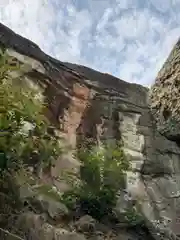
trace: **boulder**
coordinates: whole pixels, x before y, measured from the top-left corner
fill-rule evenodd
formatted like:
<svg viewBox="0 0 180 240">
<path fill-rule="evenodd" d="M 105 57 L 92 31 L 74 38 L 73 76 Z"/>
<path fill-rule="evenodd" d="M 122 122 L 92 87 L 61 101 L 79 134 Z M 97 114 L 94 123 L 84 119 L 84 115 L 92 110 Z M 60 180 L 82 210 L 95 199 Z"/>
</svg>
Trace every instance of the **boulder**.
<svg viewBox="0 0 180 240">
<path fill-rule="evenodd" d="M 64 204 L 57 200 L 53 199 L 53 197 L 51 197 L 44 195 L 38 194 L 31 202 L 32 204 L 37 210 L 42 212 L 43 213 L 47 213 L 50 218 L 56 221 L 57 221 L 63 218 L 64 217 L 69 215 L 69 211 L 67 207 Z"/>
<path fill-rule="evenodd" d="M 94 220 L 91 216 L 87 215 L 83 215 L 85 216 L 82 216 L 79 220 L 74 223 L 76 224 L 74 224 L 77 230 L 77 231 L 81 232 L 85 232 L 90 233 L 95 232 L 96 228 L 96 223 L 97 223 L 95 219 Z"/>
<path fill-rule="evenodd" d="M 42 215 L 35 214 L 31 212 L 27 212 L 27 213 L 22 214 L 18 219 L 13 229 L 18 229 L 17 233 L 13 233 L 20 237 L 24 240 L 24 239 L 29 240 L 79 240 L 83 240 L 87 239 L 82 235 L 74 232 L 71 232 L 65 229 L 59 228 L 47 223 Z M 14 239 L 11 235 L 7 235 L 4 240 L 14 240 Z"/>
</svg>

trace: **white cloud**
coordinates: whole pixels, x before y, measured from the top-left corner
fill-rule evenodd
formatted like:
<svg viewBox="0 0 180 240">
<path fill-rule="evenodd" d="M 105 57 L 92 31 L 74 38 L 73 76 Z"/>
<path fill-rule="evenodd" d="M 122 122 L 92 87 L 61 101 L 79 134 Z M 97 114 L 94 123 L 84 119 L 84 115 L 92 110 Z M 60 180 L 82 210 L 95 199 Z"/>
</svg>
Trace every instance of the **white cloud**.
<svg viewBox="0 0 180 240">
<path fill-rule="evenodd" d="M 89 28 L 91 24 L 91 20 L 87 10 L 81 11 L 77 11 L 73 5 L 69 4 L 66 9 L 61 8 L 62 4 L 57 4 L 60 2 L 57 0 L 55 2 L 44 0 L 28 1 L 18 0 L 14 1 L 12 0 L 7 3 L 6 4 L 6 0 L 1 4 L 2 6 L 0 12 L 0 21 L 8 26 L 18 33 L 24 36 L 37 43 L 42 49 L 48 53 L 60 58 L 60 60 L 66 61 L 71 59 L 75 61 L 75 62 L 80 60 L 80 50 L 81 52 L 80 38 L 79 37 L 84 28 Z M 62 30 L 65 24 L 67 28 L 67 31 Z M 68 15 L 65 17 L 65 10 L 67 10 Z M 59 7 L 56 10 L 55 5 Z"/>
<path fill-rule="evenodd" d="M 148 24 L 148 20 L 146 15 L 150 15 L 147 13 L 134 11 L 133 13 L 131 12 L 126 13 L 128 14 L 123 14 L 120 18 L 114 21 L 113 24 L 116 30 L 119 35 L 123 35 L 124 38 L 133 39 L 138 37 L 140 38 L 144 37 L 144 35 L 146 32 Z"/>
<path fill-rule="evenodd" d="M 48 52 L 50 47 L 47 43 L 49 40 L 49 38 L 52 38 L 51 42 L 55 40 L 55 37 L 51 29 L 51 25 L 53 24 L 53 17 L 51 16 L 55 16 L 54 10 L 51 4 L 46 1 L 41 0 L 39 1 L 29 1 L 15 0 L 17 1 L 10 0 L 9 2 L 3 1 L 2 6 L 0 9 L 0 20 L 11 28 L 18 33 L 34 41 L 44 49 Z"/>
<path fill-rule="evenodd" d="M 113 11 L 111 8 L 107 8 L 104 13 L 102 17 L 97 25 L 96 30 L 97 28 L 97 32 L 98 31 L 104 30 L 103 29 L 106 25 L 107 24 L 110 17 L 111 15 L 112 17 Z"/>
<path fill-rule="evenodd" d="M 140 63 L 136 62 L 131 62 L 131 60 L 128 64 L 127 62 L 120 65 L 119 70 L 120 68 L 119 72 L 121 76 L 122 74 L 126 80 L 127 78 L 127 81 L 131 81 L 135 79 L 132 79 L 132 76 L 134 76 L 134 77 L 144 70 L 143 66 Z M 135 82 L 137 81 L 132 81 Z"/>
<path fill-rule="evenodd" d="M 90 0 L 86 1 L 76 0 L 38 0 L 34 1 L 30 0 L 0 0 L 0 21 L 11 28 L 18 33 L 30 39 L 35 42 L 47 53 L 63 61 L 74 62 L 87 65 L 101 71 L 111 73 L 127 81 L 140 83 L 146 85 L 152 84 L 158 71 L 167 57 L 173 46 L 179 37 L 180 29 L 179 25 L 180 17 L 179 6 L 180 8 L 180 0 L 151 0 L 147 1 L 137 0 Z"/>
<path fill-rule="evenodd" d="M 133 0 L 128 0 L 130 1 L 124 0 L 117 0 L 117 4 L 118 2 L 116 9 L 116 11 L 119 11 L 119 9 L 123 10 L 128 9 L 128 8 L 133 6 Z"/>
<path fill-rule="evenodd" d="M 170 51 L 177 40 L 180 32 L 180 27 L 173 25 L 171 20 L 166 20 L 157 15 L 149 9 L 134 9 L 133 11 L 129 11 L 122 12 L 121 16 L 116 18 L 112 23 L 111 21 L 111 26 L 114 27 L 118 37 L 114 37 L 114 41 L 113 49 L 119 49 L 119 45 L 122 51 L 119 53 L 119 57 L 123 59 L 118 71 L 116 75 L 117 75 L 121 78 L 131 82 L 137 82 L 143 84 L 148 85 L 152 84 L 156 76 L 156 75 L 163 63 L 166 59 Z M 108 49 L 108 41 L 105 41 L 108 35 L 106 32 L 106 36 L 105 40 L 100 38 L 99 41 L 103 43 Z M 120 36 L 121 44 L 117 40 Z"/>
<path fill-rule="evenodd" d="M 149 0 L 150 2 L 156 9 L 157 10 L 160 12 L 165 13 L 171 8 L 172 1 L 170 0 L 164 0 L 166 1 L 162 0 Z"/>
</svg>

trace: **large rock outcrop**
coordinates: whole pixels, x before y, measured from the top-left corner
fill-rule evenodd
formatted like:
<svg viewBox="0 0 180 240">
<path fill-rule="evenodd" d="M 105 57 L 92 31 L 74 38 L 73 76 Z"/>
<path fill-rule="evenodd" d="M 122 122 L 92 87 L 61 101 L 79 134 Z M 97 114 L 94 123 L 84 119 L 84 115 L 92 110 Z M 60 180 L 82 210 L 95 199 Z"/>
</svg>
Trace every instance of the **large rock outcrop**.
<svg viewBox="0 0 180 240">
<path fill-rule="evenodd" d="M 174 47 L 159 73 L 158 74 L 155 83 L 152 87 L 150 97 L 151 101 L 151 105 L 152 111 L 157 123 L 157 127 L 160 133 L 166 136 L 167 138 L 178 141 L 180 138 L 180 99 L 180 43 L 180 39 Z"/>
<path fill-rule="evenodd" d="M 180 216 L 179 208 L 180 204 L 180 180 L 179 176 L 180 168 L 180 148 L 177 143 L 168 139 L 157 131 L 155 119 L 149 107 L 148 98 L 148 89 L 140 85 L 128 83 L 110 75 L 101 73 L 86 67 L 59 61 L 47 55 L 36 45 L 30 41 L 16 34 L 4 25 L 0 24 L 0 45 L 6 49 L 9 55 L 13 56 L 21 63 L 25 63 L 27 67 L 23 72 L 17 74 L 23 74 L 25 79 L 29 80 L 33 86 L 38 87 L 45 100 L 48 104 L 47 112 L 45 113 L 70 145 L 75 149 L 83 139 L 90 139 L 96 144 L 103 141 L 114 141 L 122 139 L 124 143 L 124 150 L 131 160 L 133 170 L 127 174 L 127 190 L 131 193 L 132 197 L 138 199 L 142 209 L 143 213 L 147 220 L 147 224 L 153 234 L 155 239 L 175 239 L 180 233 L 180 224 L 179 220 Z M 79 166 L 77 160 L 73 159 L 70 154 L 57 162 L 51 170 L 51 174 L 45 178 L 58 188 L 66 187 L 61 183 L 57 182 L 56 179 L 62 166 L 65 168 L 75 168 Z M 175 60 L 176 66 L 171 73 L 175 78 L 174 71 L 178 73 L 178 58 Z M 172 109 L 172 107 L 165 99 L 161 104 Z M 155 104 L 159 89 L 155 93 L 152 98 Z M 160 111 L 158 103 L 155 106 L 157 110 L 155 116 L 157 117 Z"/>
</svg>

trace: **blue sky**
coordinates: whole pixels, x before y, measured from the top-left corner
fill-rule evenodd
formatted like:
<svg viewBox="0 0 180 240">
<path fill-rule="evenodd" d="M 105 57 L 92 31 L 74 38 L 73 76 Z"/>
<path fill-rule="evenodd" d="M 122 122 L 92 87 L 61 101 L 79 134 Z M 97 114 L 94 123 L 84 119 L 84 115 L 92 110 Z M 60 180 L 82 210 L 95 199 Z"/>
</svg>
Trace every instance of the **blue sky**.
<svg viewBox="0 0 180 240">
<path fill-rule="evenodd" d="M 44 51 L 60 60 L 65 61 L 82 64 L 103 72 L 109 73 L 129 82 L 135 82 L 144 85 L 149 86 L 153 83 L 157 73 L 176 42 L 180 34 L 180 0 L 0 0 L 0 21 L 18 33 L 30 39 L 39 45 Z"/>
</svg>

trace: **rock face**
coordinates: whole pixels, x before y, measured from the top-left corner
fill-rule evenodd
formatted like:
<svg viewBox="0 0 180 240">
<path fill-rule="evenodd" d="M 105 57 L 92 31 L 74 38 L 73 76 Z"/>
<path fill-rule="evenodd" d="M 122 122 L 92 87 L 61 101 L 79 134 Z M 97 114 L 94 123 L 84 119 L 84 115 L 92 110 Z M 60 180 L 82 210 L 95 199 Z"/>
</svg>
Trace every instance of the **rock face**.
<svg viewBox="0 0 180 240">
<path fill-rule="evenodd" d="M 20 229 L 23 234 L 21 239 L 26 239 L 31 240 L 29 239 L 37 240 L 41 239 L 46 240 L 86 240 L 83 235 L 74 232 L 70 232 L 65 229 L 61 228 L 54 227 L 46 222 L 44 217 L 38 214 L 32 214 L 32 212 L 27 212 L 29 213 L 23 214 L 17 220 L 16 226 Z M 3 240 L 11 240 L 16 239 L 14 236 L 8 235 L 9 236 L 5 236 L 7 235 L 3 236 Z"/>
<path fill-rule="evenodd" d="M 174 47 L 168 58 L 161 69 L 158 74 L 154 85 L 151 91 L 150 98 L 151 96 L 151 107 L 157 123 L 158 130 L 169 139 L 176 140 L 178 141 L 180 137 L 180 105 L 179 107 L 180 101 L 180 62 L 180 39 Z"/>
<path fill-rule="evenodd" d="M 173 136 L 179 137 L 178 118 L 174 118 L 177 120 L 177 130 L 163 130 L 164 136 L 158 133 L 155 120 L 160 120 L 157 125 L 166 127 L 172 116 L 178 116 L 178 94 L 175 99 L 177 103 L 172 102 L 168 103 L 168 99 L 172 100 L 171 96 L 171 92 L 167 93 L 172 86 L 179 85 L 174 79 L 176 74 L 178 79 L 178 57 L 173 57 L 178 49 L 177 45 L 169 61 L 174 66 L 169 73 L 163 68 L 162 73 L 158 74 L 157 82 L 152 92 L 153 111 L 155 108 L 155 114 L 150 111 L 148 100 L 148 89 L 139 85 L 125 82 L 110 75 L 101 73 L 83 66 L 61 62 L 47 55 L 36 45 L 30 41 L 16 34 L 6 27 L 0 24 L 0 45 L 6 49 L 9 55 L 13 56 L 21 63 L 25 63 L 27 67 L 25 71 L 17 73 L 24 75 L 25 79 L 29 80 L 32 85 L 39 88 L 40 93 L 44 96 L 48 105 L 46 114 L 50 120 L 56 127 L 70 145 L 75 149 L 83 139 L 90 139 L 96 144 L 105 141 L 114 141 L 122 139 L 124 143 L 124 150 L 131 160 L 133 171 L 128 173 L 127 182 L 127 189 L 131 194 L 133 198 L 138 199 L 143 213 L 147 220 L 147 224 L 155 239 L 176 239 L 175 236 L 180 234 L 180 214 L 179 210 L 180 202 L 180 149 L 178 143 L 167 139 L 166 137 Z M 51 175 L 48 179 L 58 188 L 66 187 L 61 183 L 57 182 L 56 178 L 59 174 L 59 169 L 63 168 L 74 168 L 78 167 L 78 163 L 70 154 L 56 163 L 55 167 L 51 169 Z M 161 116 L 163 108 L 168 108 L 168 113 L 162 123 Z M 177 107 L 175 112 L 172 112 L 173 104 Z M 166 78 L 173 80 L 170 82 Z"/>
</svg>

